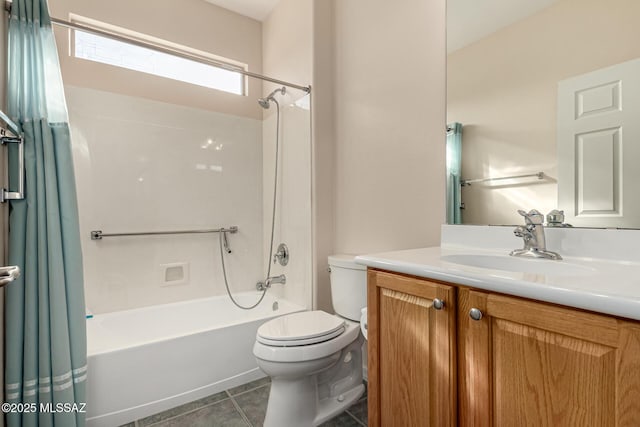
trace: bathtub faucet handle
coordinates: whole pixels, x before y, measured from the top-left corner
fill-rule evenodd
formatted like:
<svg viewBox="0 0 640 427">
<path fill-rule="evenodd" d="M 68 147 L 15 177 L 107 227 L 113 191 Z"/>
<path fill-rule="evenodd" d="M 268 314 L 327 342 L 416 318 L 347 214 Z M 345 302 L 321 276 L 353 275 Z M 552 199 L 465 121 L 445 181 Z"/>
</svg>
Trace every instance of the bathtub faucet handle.
<svg viewBox="0 0 640 427">
<path fill-rule="evenodd" d="M 281 242 L 277 248 L 276 254 L 273 257 L 273 263 L 279 262 L 281 266 L 285 266 L 288 264 L 289 260 L 289 250 L 286 244 Z"/>
</svg>

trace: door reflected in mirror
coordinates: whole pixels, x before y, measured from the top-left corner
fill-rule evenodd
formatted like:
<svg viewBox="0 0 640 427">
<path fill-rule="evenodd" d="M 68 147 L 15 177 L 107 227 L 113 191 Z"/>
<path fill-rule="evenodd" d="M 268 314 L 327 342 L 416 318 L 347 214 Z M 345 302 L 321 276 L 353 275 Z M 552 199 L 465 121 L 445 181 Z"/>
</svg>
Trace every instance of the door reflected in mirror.
<svg viewBox="0 0 640 427">
<path fill-rule="evenodd" d="M 632 187 L 640 180 L 640 96 L 640 0 L 487 0 L 480 4 L 474 0 L 448 0 L 447 120 L 449 124 L 447 135 L 447 219 L 448 223 L 509 225 L 522 223 L 517 210 L 537 209 L 544 213 L 557 209 L 563 210 L 566 222 L 578 227 L 605 227 L 640 228 L 640 191 Z M 460 140 L 458 150 L 451 143 Z"/>
</svg>

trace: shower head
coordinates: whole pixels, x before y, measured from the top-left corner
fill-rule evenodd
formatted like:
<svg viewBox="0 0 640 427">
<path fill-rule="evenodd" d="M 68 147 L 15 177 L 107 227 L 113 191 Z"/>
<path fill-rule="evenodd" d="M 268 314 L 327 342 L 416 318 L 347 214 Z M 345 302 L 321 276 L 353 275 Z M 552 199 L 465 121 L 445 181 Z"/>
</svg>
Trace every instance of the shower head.
<svg viewBox="0 0 640 427">
<path fill-rule="evenodd" d="M 262 108 L 267 109 L 270 107 L 270 101 L 272 101 L 277 102 L 274 97 L 277 92 L 280 92 L 283 96 L 286 92 L 286 89 L 283 85 L 283 87 L 276 89 L 272 92 L 266 97 L 258 99 L 258 103 Z"/>
<path fill-rule="evenodd" d="M 259 98 L 258 101 L 259 104 L 262 108 L 267 109 L 270 107 L 270 100 L 267 98 Z"/>
</svg>

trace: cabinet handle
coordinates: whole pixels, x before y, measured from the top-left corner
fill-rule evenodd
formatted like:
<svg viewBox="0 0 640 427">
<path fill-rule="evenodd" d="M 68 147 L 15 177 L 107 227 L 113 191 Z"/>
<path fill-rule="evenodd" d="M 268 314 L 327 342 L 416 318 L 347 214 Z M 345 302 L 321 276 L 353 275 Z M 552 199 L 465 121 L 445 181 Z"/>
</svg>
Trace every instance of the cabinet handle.
<svg viewBox="0 0 640 427">
<path fill-rule="evenodd" d="M 473 320 L 478 321 L 482 319 L 483 315 L 482 311 L 481 310 L 476 308 L 472 308 L 469 313 L 469 315 Z"/>
<path fill-rule="evenodd" d="M 446 303 L 442 300 L 438 298 L 434 298 L 436 299 L 433 299 L 433 305 L 434 309 L 438 310 L 442 310 L 444 308 L 445 304 Z"/>
</svg>

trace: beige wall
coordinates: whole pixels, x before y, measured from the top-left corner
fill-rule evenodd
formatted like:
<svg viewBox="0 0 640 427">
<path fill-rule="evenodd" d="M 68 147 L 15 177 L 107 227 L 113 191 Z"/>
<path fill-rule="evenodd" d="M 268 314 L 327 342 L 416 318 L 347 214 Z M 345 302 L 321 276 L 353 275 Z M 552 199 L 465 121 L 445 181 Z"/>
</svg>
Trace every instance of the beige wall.
<svg viewBox="0 0 640 427">
<path fill-rule="evenodd" d="M 210 53 L 248 64 L 250 71 L 262 74 L 262 24 L 258 21 L 234 13 L 201 0 L 140 0 L 136 1 L 116 0 L 107 2 L 96 0 L 50 0 L 50 10 L 52 16 L 67 20 L 70 14 L 78 15 Z M 60 58 L 65 84 L 91 88 L 232 114 L 260 118 L 262 114 L 255 104 L 255 100 L 262 91 L 262 82 L 257 79 L 249 79 L 248 96 L 244 97 L 151 75 L 74 58 L 61 53 Z M 69 44 L 69 30 L 56 27 L 57 43 L 62 53 Z"/>
<path fill-rule="evenodd" d="M 444 18 L 445 0 L 411 1 L 400 4 L 379 0 L 373 1 L 281 0 L 280 5 L 263 24 L 264 73 L 301 84 L 312 81 L 313 189 L 313 220 L 314 240 L 313 253 L 314 306 L 331 311 L 327 256 L 334 253 L 362 253 L 439 244 L 439 230 L 444 218 L 444 75 L 445 63 Z"/>
<path fill-rule="evenodd" d="M 463 122 L 463 178 L 469 179 L 544 171 L 550 178 L 544 181 L 520 180 L 519 185 L 493 186 L 479 184 L 464 188 L 462 194 L 466 208 L 463 212 L 463 222 L 478 224 L 514 224 L 522 221 L 515 210 L 537 208 L 545 213 L 557 207 L 556 114 L 558 81 L 607 66 L 640 57 L 640 27 L 637 22 L 640 11 L 640 3 L 636 0 L 563 0 L 539 13 L 493 34 L 448 56 L 448 121 Z"/>
<path fill-rule="evenodd" d="M 440 227 L 444 220 L 445 116 L 445 0 L 410 0 L 399 2 L 380 0 L 335 1 L 335 110 L 336 130 L 335 163 L 335 250 L 339 252 L 362 253 L 439 245 Z"/>
<path fill-rule="evenodd" d="M 304 86 L 310 85 L 312 76 L 313 36 L 311 27 L 313 0 L 280 0 L 276 7 L 263 22 L 263 30 L 262 34 L 263 70 L 265 75 Z M 265 83 L 264 94 L 268 93 L 277 86 L 270 83 Z"/>
<path fill-rule="evenodd" d="M 317 308 L 328 311 L 332 311 L 329 274 L 327 267 L 327 257 L 335 252 L 334 246 L 335 236 L 335 148 L 336 141 L 335 132 L 335 78 L 334 43 L 335 39 L 334 18 L 334 1 L 316 0 L 313 5 L 313 78 L 312 109 L 313 149 L 312 165 L 313 177 L 313 227 L 314 257 L 313 269 L 314 285 L 314 303 Z"/>
</svg>

